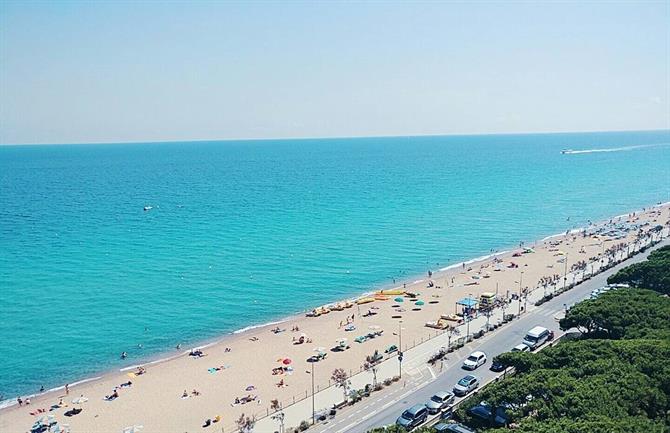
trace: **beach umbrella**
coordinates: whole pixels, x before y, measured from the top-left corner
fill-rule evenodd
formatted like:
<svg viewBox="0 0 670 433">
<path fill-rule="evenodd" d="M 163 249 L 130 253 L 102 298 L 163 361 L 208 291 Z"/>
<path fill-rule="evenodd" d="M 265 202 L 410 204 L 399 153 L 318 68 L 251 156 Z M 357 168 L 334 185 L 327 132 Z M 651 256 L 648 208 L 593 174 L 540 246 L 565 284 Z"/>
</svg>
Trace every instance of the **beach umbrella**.
<svg viewBox="0 0 670 433">
<path fill-rule="evenodd" d="M 141 425 L 132 425 L 134 426 L 129 426 L 124 428 L 123 431 L 123 433 L 139 433 L 141 429 L 145 428 Z"/>
<path fill-rule="evenodd" d="M 416 302 L 415 301 L 415 305 L 420 306 L 424 305 L 424 301 L 420 300 Z"/>
<path fill-rule="evenodd" d="M 322 353 L 320 352 L 325 352 L 326 350 L 326 348 L 324 347 L 318 347 L 314 348 L 314 351 L 317 352 Z"/>
<path fill-rule="evenodd" d="M 77 398 L 73 400 L 72 399 L 72 403 L 77 404 L 82 404 L 88 401 L 88 398 L 81 396 Z"/>
<path fill-rule="evenodd" d="M 288 358 L 284 358 L 286 359 L 283 359 L 282 363 L 285 365 L 287 365 L 291 364 L 292 360 Z"/>
<path fill-rule="evenodd" d="M 393 300 L 396 302 L 400 303 L 404 302 L 404 299 L 401 297 L 397 297 Z"/>
<path fill-rule="evenodd" d="M 257 388 L 253 385 L 250 385 L 245 388 L 245 391 L 252 391 L 256 389 Z"/>
</svg>

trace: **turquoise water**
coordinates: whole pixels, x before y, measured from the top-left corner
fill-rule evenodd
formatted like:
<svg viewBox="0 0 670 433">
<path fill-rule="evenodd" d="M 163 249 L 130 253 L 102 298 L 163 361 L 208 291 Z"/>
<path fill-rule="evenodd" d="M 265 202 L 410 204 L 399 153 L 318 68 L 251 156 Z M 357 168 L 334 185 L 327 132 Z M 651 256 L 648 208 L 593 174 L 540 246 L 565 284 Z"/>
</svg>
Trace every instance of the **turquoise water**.
<svg viewBox="0 0 670 433">
<path fill-rule="evenodd" d="M 0 337 L 0 391 L 6 398 L 69 382 L 169 350 L 178 342 L 191 343 L 271 320 L 401 279 L 526 240 L 533 240 L 585 222 L 619 214 L 670 199 L 670 131 L 659 132 L 381 138 L 111 145 L 0 146 Z M 614 150 L 562 155 L 563 148 Z M 118 357 L 123 350 L 131 356 L 123 362 Z"/>
</svg>

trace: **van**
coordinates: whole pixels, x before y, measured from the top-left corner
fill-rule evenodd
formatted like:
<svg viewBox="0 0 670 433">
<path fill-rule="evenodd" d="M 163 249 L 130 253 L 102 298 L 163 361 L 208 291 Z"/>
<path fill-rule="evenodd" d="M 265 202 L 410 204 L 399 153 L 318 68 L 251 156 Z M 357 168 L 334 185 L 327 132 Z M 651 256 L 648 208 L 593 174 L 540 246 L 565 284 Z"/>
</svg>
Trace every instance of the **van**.
<svg viewBox="0 0 670 433">
<path fill-rule="evenodd" d="M 409 431 L 418 426 L 426 421 L 428 414 L 428 410 L 426 406 L 422 404 L 418 404 L 408 409 L 403 412 L 401 416 L 397 419 L 396 424 L 400 426 Z"/>
<path fill-rule="evenodd" d="M 528 331 L 522 342 L 526 345 L 532 350 L 537 348 L 543 344 L 548 340 L 550 335 L 550 331 L 543 327 L 537 326 Z"/>
</svg>

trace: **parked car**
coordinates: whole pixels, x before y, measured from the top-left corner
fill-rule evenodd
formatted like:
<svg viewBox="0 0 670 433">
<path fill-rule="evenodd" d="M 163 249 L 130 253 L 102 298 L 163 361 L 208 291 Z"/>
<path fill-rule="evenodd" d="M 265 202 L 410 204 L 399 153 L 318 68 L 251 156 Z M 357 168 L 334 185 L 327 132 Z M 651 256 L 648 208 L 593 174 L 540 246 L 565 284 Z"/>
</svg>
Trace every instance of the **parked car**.
<svg viewBox="0 0 670 433">
<path fill-rule="evenodd" d="M 459 380 L 458 383 L 454 386 L 453 391 L 456 396 L 464 396 L 466 395 L 478 387 L 479 383 L 478 378 L 472 375 L 468 375 Z"/>
<path fill-rule="evenodd" d="M 408 431 L 413 429 L 421 424 L 426 421 L 428 415 L 428 411 L 427 407 L 423 404 L 417 404 L 406 410 L 403 413 L 396 421 L 397 425 L 402 427 Z"/>
<path fill-rule="evenodd" d="M 478 405 L 474 406 L 469 409 L 468 412 L 471 416 L 476 417 L 490 424 L 491 423 L 496 426 L 506 426 L 509 422 L 509 418 L 503 405 L 497 407 L 495 417 L 493 417 L 492 408 L 489 404 L 483 401 Z"/>
<path fill-rule="evenodd" d="M 454 397 L 452 393 L 445 391 L 441 391 L 432 396 L 428 402 L 426 403 L 429 413 L 434 414 L 438 413 L 444 408 L 448 406 L 453 403 Z"/>
<path fill-rule="evenodd" d="M 475 431 L 459 423 L 439 423 L 432 428 L 439 433 L 475 433 Z"/>
<path fill-rule="evenodd" d="M 537 326 L 528 331 L 522 342 L 528 346 L 532 350 L 536 349 L 547 341 L 550 335 L 550 331 L 542 326 Z"/>
<path fill-rule="evenodd" d="M 496 372 L 500 372 L 502 371 L 507 367 L 499 361 L 494 358 L 494 359 L 490 367 L 490 370 Z"/>
<path fill-rule="evenodd" d="M 487 359 L 485 353 L 481 351 L 474 352 L 464 361 L 463 366 L 464 369 L 473 370 L 477 368 L 485 363 Z"/>
<path fill-rule="evenodd" d="M 530 347 L 528 345 L 521 343 L 513 348 L 511 351 L 514 352 L 528 352 L 530 351 Z"/>
</svg>

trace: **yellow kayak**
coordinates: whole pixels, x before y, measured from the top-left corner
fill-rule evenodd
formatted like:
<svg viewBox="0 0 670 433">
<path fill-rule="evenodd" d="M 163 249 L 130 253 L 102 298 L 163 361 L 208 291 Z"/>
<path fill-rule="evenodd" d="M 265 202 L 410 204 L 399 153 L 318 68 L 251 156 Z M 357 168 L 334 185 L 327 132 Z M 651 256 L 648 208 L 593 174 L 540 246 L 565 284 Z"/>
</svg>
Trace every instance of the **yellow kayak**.
<svg viewBox="0 0 670 433">
<path fill-rule="evenodd" d="M 356 303 L 360 305 L 370 303 L 375 301 L 375 299 L 371 297 L 366 297 L 357 300 Z"/>
<path fill-rule="evenodd" d="M 389 289 L 385 290 L 381 290 L 380 292 L 377 292 L 377 294 L 384 295 L 401 295 L 405 294 L 405 290 L 403 289 Z"/>
</svg>

